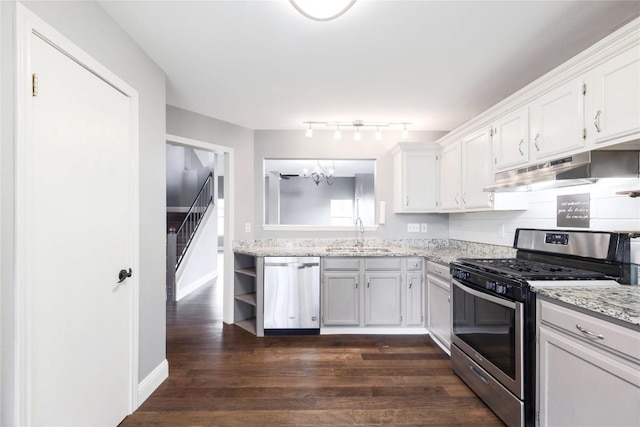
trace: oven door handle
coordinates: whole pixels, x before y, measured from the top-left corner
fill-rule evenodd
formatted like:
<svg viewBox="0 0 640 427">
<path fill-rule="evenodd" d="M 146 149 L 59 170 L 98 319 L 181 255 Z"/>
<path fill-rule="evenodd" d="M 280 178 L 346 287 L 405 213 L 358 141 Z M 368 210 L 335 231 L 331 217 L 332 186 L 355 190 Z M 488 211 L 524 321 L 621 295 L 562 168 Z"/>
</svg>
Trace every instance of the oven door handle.
<svg viewBox="0 0 640 427">
<path fill-rule="evenodd" d="M 500 298 L 491 295 L 486 293 L 475 290 L 466 286 L 455 280 L 451 280 L 453 284 L 463 290 L 463 291 L 473 295 L 479 298 L 487 300 L 499 305 L 512 309 L 516 309 L 516 302 L 510 301 Z"/>
</svg>

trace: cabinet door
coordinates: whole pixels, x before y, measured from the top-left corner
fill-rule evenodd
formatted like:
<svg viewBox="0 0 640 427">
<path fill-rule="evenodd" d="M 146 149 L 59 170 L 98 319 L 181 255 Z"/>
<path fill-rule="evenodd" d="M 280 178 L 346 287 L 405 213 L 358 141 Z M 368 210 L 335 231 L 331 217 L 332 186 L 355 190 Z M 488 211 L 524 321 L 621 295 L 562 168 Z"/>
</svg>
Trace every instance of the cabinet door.
<svg viewBox="0 0 640 427">
<path fill-rule="evenodd" d="M 587 97 L 593 102 L 588 116 L 587 129 L 589 139 L 597 144 L 619 138 L 623 138 L 640 132 L 640 51 L 637 47 L 627 51 L 596 68 L 592 73 L 593 88 L 588 89 Z"/>
<path fill-rule="evenodd" d="M 435 211 L 438 207 L 438 174 L 437 151 L 407 151 L 402 153 L 402 186 L 401 211 L 406 212 L 414 212 Z"/>
<path fill-rule="evenodd" d="M 441 203 L 442 210 L 458 210 L 462 208 L 460 195 L 461 187 L 461 152 L 460 143 L 455 143 L 444 147 L 441 153 L 441 169 L 440 173 Z"/>
<path fill-rule="evenodd" d="M 407 292 L 406 296 L 407 300 L 406 307 L 407 307 L 406 320 L 406 326 L 421 326 L 424 320 L 423 309 L 423 289 L 424 285 L 423 280 L 423 274 L 419 272 L 409 272 L 407 275 L 407 282 L 406 286 Z"/>
<path fill-rule="evenodd" d="M 323 273 L 322 287 L 322 323 L 326 326 L 360 326 L 360 297 L 360 275 L 358 271 L 352 272 L 327 272 Z"/>
<path fill-rule="evenodd" d="M 401 285 L 401 273 L 373 273 L 365 275 L 366 284 L 365 293 L 365 326 L 398 326 L 402 324 L 401 303 L 402 290 Z"/>
<path fill-rule="evenodd" d="M 506 116 L 496 121 L 493 126 L 492 137 L 495 170 L 500 171 L 510 169 L 519 165 L 526 164 L 529 159 L 529 111 L 527 106 Z"/>
<path fill-rule="evenodd" d="M 450 285 L 442 279 L 428 275 L 427 278 L 427 297 L 428 307 L 427 326 L 430 333 L 448 349 L 450 349 L 451 343 L 451 319 L 450 296 Z"/>
<path fill-rule="evenodd" d="M 640 377 L 637 366 L 634 368 L 597 350 L 591 345 L 571 338 L 550 328 L 541 325 L 539 329 L 539 384 L 538 395 L 541 426 L 637 426 L 640 419 Z"/>
<path fill-rule="evenodd" d="M 579 78 L 569 82 L 555 89 L 535 100 L 530 106 L 531 132 L 532 156 L 536 159 L 543 159 L 569 152 L 585 146 L 584 131 L 584 105 L 583 80 Z"/>
<path fill-rule="evenodd" d="M 461 201 L 465 209 L 482 208 L 490 208 L 492 205 L 491 193 L 483 191 L 483 188 L 493 183 L 492 150 L 489 129 L 485 129 L 468 136 L 462 142 L 462 166 L 461 170 L 462 178 L 462 186 Z"/>
</svg>

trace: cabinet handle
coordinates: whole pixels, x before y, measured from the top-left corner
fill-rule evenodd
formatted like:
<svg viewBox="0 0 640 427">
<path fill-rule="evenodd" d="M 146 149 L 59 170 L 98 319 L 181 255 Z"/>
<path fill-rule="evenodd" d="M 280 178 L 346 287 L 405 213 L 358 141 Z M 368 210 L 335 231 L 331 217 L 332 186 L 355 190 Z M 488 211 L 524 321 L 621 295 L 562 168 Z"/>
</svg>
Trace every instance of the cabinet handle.
<svg viewBox="0 0 640 427">
<path fill-rule="evenodd" d="M 534 145 L 537 151 L 540 151 L 540 148 L 538 144 L 538 140 L 540 136 L 540 135 L 541 134 L 537 133 L 534 140 Z"/>
<path fill-rule="evenodd" d="M 466 192 L 461 196 L 462 203 L 465 204 L 467 203 L 465 198 Z"/>
<path fill-rule="evenodd" d="M 494 193 L 490 193 L 489 198 L 489 200 L 492 204 L 494 201 Z"/>
<path fill-rule="evenodd" d="M 413 278 L 412 277 L 409 281 L 409 289 L 413 288 L 412 287 Z"/>
<path fill-rule="evenodd" d="M 524 139 L 521 139 L 521 140 L 518 146 L 518 149 L 522 157 L 524 154 L 524 150 L 523 152 L 522 147 L 524 143 Z"/>
<path fill-rule="evenodd" d="M 459 193 L 456 193 L 455 200 L 456 205 L 459 205 Z"/>
<path fill-rule="evenodd" d="M 410 206 L 409 205 L 409 198 L 410 197 L 406 196 L 406 207 Z"/>
<path fill-rule="evenodd" d="M 595 116 L 594 121 L 594 125 L 598 133 L 600 133 L 601 132 L 600 121 L 601 110 L 598 110 Z"/>
<path fill-rule="evenodd" d="M 447 297 L 449 304 L 451 300 L 451 298 L 449 295 L 448 298 Z"/>
<path fill-rule="evenodd" d="M 359 284 L 359 280 L 358 276 L 356 276 L 355 281 L 355 288 L 358 289 Z"/>
<path fill-rule="evenodd" d="M 367 276 L 367 288 L 371 287 L 370 286 L 370 280 Z"/>
<path fill-rule="evenodd" d="M 586 335 L 599 339 L 604 339 L 604 336 L 601 334 L 595 333 L 590 331 L 586 329 L 581 325 L 580 324 L 576 324 L 576 328 L 581 332 Z"/>
</svg>

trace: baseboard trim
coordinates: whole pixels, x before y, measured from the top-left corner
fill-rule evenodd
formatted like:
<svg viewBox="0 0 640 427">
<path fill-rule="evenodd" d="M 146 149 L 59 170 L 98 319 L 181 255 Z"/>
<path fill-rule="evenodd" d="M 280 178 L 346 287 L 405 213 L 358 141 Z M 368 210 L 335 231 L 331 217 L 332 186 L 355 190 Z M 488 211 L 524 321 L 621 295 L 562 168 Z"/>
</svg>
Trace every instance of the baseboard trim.
<svg viewBox="0 0 640 427">
<path fill-rule="evenodd" d="M 369 334 L 392 335 L 428 335 L 428 331 L 423 327 L 321 327 L 320 331 L 320 335 L 347 334 L 360 334 L 364 335 Z"/>
<path fill-rule="evenodd" d="M 197 289 L 202 286 L 212 281 L 218 277 L 218 272 L 216 270 L 192 282 L 186 286 L 181 288 L 179 282 L 177 282 L 176 291 L 176 301 L 178 301 Z"/>
<path fill-rule="evenodd" d="M 168 361 L 165 359 L 146 377 L 138 384 L 137 405 L 139 408 L 149 397 L 162 383 L 169 375 L 169 368 Z"/>
</svg>

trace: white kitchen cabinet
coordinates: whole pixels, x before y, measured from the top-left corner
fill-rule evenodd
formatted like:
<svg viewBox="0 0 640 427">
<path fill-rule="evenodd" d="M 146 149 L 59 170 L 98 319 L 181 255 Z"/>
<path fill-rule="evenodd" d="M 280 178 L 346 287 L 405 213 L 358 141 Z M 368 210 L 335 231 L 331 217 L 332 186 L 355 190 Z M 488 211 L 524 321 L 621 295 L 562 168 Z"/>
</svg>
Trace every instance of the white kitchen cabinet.
<svg viewBox="0 0 640 427">
<path fill-rule="evenodd" d="M 375 272 L 365 274 L 366 289 L 365 287 L 365 326 L 400 326 L 402 323 L 402 274 L 399 272 Z"/>
<path fill-rule="evenodd" d="M 352 271 L 337 272 L 335 271 L 323 272 L 322 279 L 322 324 L 336 326 L 360 326 L 360 270 Z"/>
<path fill-rule="evenodd" d="M 587 139 L 597 148 L 611 142 L 615 143 L 638 138 L 640 131 L 640 50 L 636 47 L 626 51 L 595 68 L 589 75 L 590 84 L 587 89 L 588 108 L 587 113 Z"/>
<path fill-rule="evenodd" d="M 461 168 L 461 146 L 459 142 L 455 142 L 442 148 L 441 155 L 440 185 L 441 195 L 441 209 L 444 211 L 453 211 L 462 209 L 461 190 L 462 183 Z"/>
<path fill-rule="evenodd" d="M 540 426 L 637 426 L 640 419 L 640 332 L 543 300 L 538 300 L 538 387 L 537 406 Z"/>
<path fill-rule="evenodd" d="M 450 352 L 451 342 L 451 323 L 450 290 L 450 278 L 448 266 L 430 261 L 427 265 L 427 328 L 434 341 L 440 345 L 445 351 Z"/>
<path fill-rule="evenodd" d="M 483 129 L 464 138 L 461 143 L 461 199 L 463 210 L 492 208 L 493 193 L 485 192 L 482 190 L 493 183 L 492 150 L 492 143 L 489 129 Z"/>
<path fill-rule="evenodd" d="M 493 150 L 495 171 L 504 171 L 528 163 L 529 159 L 529 111 L 528 107 L 524 107 L 506 115 L 495 121 L 490 132 L 491 133 Z"/>
<path fill-rule="evenodd" d="M 369 257 L 365 258 L 351 257 L 325 257 L 322 262 L 322 327 L 353 327 L 362 328 L 362 333 L 366 333 L 366 329 L 373 327 L 390 328 L 419 327 L 424 325 L 424 308 L 423 304 L 424 284 L 422 279 L 424 272 L 424 260 L 419 257 Z"/>
<path fill-rule="evenodd" d="M 399 143 L 394 152 L 394 213 L 436 212 L 439 208 L 438 191 L 439 187 L 438 144 Z"/>
<path fill-rule="evenodd" d="M 424 323 L 423 301 L 424 277 L 422 272 L 411 272 L 407 271 L 406 290 L 407 298 L 406 313 L 406 322 L 407 326 L 420 326 Z"/>
<path fill-rule="evenodd" d="M 585 148 L 586 129 L 584 123 L 584 82 L 582 77 L 572 80 L 540 96 L 530 104 L 530 130 L 531 158 L 533 162 L 559 156 L 566 153 L 578 151 Z"/>
</svg>

